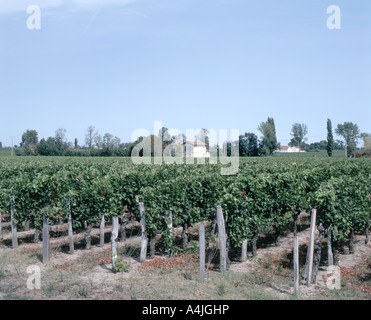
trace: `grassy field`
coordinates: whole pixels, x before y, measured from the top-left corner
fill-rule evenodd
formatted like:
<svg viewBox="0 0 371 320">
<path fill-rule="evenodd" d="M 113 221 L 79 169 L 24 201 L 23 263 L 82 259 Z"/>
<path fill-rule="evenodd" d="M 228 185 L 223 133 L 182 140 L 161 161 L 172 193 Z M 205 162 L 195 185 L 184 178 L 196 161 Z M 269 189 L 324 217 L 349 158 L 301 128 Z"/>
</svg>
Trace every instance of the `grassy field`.
<svg viewBox="0 0 371 320">
<path fill-rule="evenodd" d="M 307 158 L 329 158 L 326 150 L 320 150 L 317 152 L 313 151 L 298 153 L 277 153 L 273 156 L 278 157 L 288 157 Z M 332 157 L 335 158 L 343 158 L 345 157 L 344 150 L 334 150 L 333 153 Z"/>
<path fill-rule="evenodd" d="M 11 156 L 11 149 L 9 148 L 0 148 L 0 157 Z"/>
</svg>

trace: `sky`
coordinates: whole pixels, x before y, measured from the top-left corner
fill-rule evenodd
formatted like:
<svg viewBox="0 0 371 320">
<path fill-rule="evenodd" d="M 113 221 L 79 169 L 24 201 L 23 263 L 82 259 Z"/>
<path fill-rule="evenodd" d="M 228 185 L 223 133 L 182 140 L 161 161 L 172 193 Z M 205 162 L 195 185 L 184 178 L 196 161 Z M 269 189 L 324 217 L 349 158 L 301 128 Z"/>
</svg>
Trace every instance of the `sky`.
<svg viewBox="0 0 371 320">
<path fill-rule="evenodd" d="M 39 139 L 55 135 L 57 128 L 66 128 L 66 137 L 72 143 L 76 137 L 80 145 L 84 144 L 86 129 L 92 125 L 102 136 L 107 132 L 120 138 L 122 142 L 131 142 L 133 131 L 142 128 L 153 134 L 155 121 L 161 121 L 164 127 L 177 129 L 184 133 L 189 129 L 238 129 L 241 133 L 252 132 L 260 136 L 257 126 L 269 117 L 274 117 L 277 138 L 281 145 L 287 145 L 291 139 L 290 131 L 293 123 L 304 123 L 308 126 L 307 143 L 326 140 L 326 122 L 330 117 L 333 127 L 348 120 L 359 125 L 361 132 L 371 132 L 371 0 L 115 0 L 0 0 L 0 141 L 6 146 L 19 143 L 23 132 L 36 129 Z M 341 9 L 341 29 L 329 29 L 327 7 L 335 4 Z M 40 9 L 40 29 L 29 29 L 26 24 L 32 13 L 26 13 L 29 5 L 37 5 Z"/>
</svg>

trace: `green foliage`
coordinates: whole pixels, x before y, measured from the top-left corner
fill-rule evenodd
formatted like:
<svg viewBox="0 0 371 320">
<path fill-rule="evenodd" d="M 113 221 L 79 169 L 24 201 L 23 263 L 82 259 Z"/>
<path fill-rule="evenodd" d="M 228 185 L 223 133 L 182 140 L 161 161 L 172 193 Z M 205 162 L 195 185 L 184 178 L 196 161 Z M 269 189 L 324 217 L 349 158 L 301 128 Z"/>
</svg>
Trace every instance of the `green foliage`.
<svg viewBox="0 0 371 320">
<path fill-rule="evenodd" d="M 20 144 L 21 146 L 36 145 L 38 142 L 38 134 L 36 130 L 28 130 L 22 134 L 22 140 Z"/>
<path fill-rule="evenodd" d="M 327 227 L 331 225 L 333 232 L 334 241 L 338 241 L 345 240 L 350 234 L 353 229 L 356 232 L 363 232 L 370 217 L 371 199 L 370 175 L 366 176 L 363 174 L 351 177 L 347 176 L 343 176 L 336 178 L 333 177 L 319 187 L 315 194 L 317 207 L 320 211 L 320 221 Z"/>
<path fill-rule="evenodd" d="M 185 254 L 195 254 L 199 252 L 199 243 L 193 240 L 189 243 L 188 247 L 184 249 L 179 247 L 175 245 L 172 245 L 169 250 L 171 255 L 180 256 L 184 255 Z"/>
<path fill-rule="evenodd" d="M 265 122 L 261 122 L 259 126 L 258 125 L 258 129 L 263 135 L 263 137 L 261 143 L 261 150 L 262 154 L 271 155 L 272 155 L 274 151 L 278 148 L 279 144 L 278 144 L 276 136 L 276 132 L 274 120 L 273 118 L 268 117 L 267 121 Z"/>
<path fill-rule="evenodd" d="M 239 155 L 242 157 L 250 157 L 257 156 L 259 155 L 258 138 L 254 133 L 244 133 L 246 134 L 240 136 L 239 139 Z"/>
<path fill-rule="evenodd" d="M 89 292 L 88 288 L 84 285 L 80 285 L 82 286 L 79 286 L 78 293 L 81 297 L 87 297 L 89 296 Z"/>
<path fill-rule="evenodd" d="M 291 132 L 292 138 L 289 144 L 291 147 L 294 146 L 298 146 L 302 148 L 303 146 L 303 142 L 305 141 L 305 137 L 308 132 L 307 125 L 304 124 L 294 123 L 292 126 Z"/>
<path fill-rule="evenodd" d="M 344 124 L 338 124 L 336 130 L 335 128 L 335 133 L 340 136 L 343 137 L 346 143 L 347 147 L 347 154 L 351 153 L 351 152 L 356 150 L 358 140 L 361 136 L 360 134 L 360 130 L 357 124 L 353 124 L 352 122 L 344 122 Z"/>
<path fill-rule="evenodd" d="M 131 266 L 130 262 L 126 261 L 123 261 L 120 257 L 116 257 L 115 260 L 115 267 L 113 271 L 114 273 L 123 272 L 129 272 Z"/>
<path fill-rule="evenodd" d="M 241 160 L 238 174 L 233 176 L 224 176 L 220 174 L 221 164 L 189 165 L 184 164 L 134 165 L 129 161 L 121 159 L 93 158 L 50 158 L 46 159 L 32 158 L 5 158 L 0 164 L 0 209 L 10 211 L 10 197 L 14 196 L 14 207 L 18 224 L 28 219 L 34 227 L 41 229 L 43 215 L 47 215 L 51 222 L 67 222 L 66 200 L 70 198 L 72 219 L 75 229 L 83 228 L 85 222 L 98 224 L 103 214 L 107 220 L 115 216 L 121 217 L 125 207 L 136 220 L 140 220 L 138 202 L 143 201 L 145 208 L 146 232 L 149 236 L 162 233 L 161 241 L 162 249 L 175 253 L 181 253 L 176 246 L 174 236 L 168 229 L 170 211 L 173 218 L 173 228 L 204 221 L 214 221 L 217 205 L 222 205 L 227 233 L 233 246 L 240 246 L 243 239 L 251 239 L 257 230 L 263 232 L 272 228 L 279 231 L 290 230 L 293 214 L 305 210 L 318 209 L 318 218 L 324 225 L 333 227 L 335 241 L 344 239 L 349 236 L 351 230 L 362 233 L 370 216 L 370 159 L 333 159 L 325 158 L 317 159 L 271 158 L 262 159 L 251 158 Z M 191 246 L 190 250 L 197 250 L 197 246 Z"/>
<path fill-rule="evenodd" d="M 368 134 L 364 133 L 363 136 L 364 141 L 364 145 L 362 149 L 362 153 L 364 154 L 371 155 L 371 134 Z"/>
</svg>

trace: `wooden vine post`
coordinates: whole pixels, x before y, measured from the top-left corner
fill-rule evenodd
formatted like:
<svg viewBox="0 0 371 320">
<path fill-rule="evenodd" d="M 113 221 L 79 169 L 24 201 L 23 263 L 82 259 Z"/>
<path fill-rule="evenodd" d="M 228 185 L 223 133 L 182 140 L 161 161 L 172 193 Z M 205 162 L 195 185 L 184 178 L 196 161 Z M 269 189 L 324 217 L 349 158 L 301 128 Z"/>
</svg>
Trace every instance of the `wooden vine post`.
<svg viewBox="0 0 371 320">
<path fill-rule="evenodd" d="M 2 228 L 2 213 L 0 209 L 0 239 L 3 239 Z M 0 184 L 0 190 L 2 186 Z"/>
<path fill-rule="evenodd" d="M 126 241 L 126 227 L 129 222 L 129 212 L 126 212 L 124 209 L 123 217 L 122 215 L 121 222 L 122 222 L 120 226 L 120 241 Z"/>
<path fill-rule="evenodd" d="M 199 280 L 200 282 L 204 282 L 205 280 L 205 227 L 203 222 L 200 222 L 199 227 L 199 237 L 200 263 Z"/>
<path fill-rule="evenodd" d="M 182 237 L 182 248 L 185 249 L 188 247 L 188 224 L 186 223 L 185 222 L 183 226 Z"/>
<path fill-rule="evenodd" d="M 145 214 L 144 215 L 145 208 L 144 210 L 144 205 L 141 201 L 139 204 L 139 208 L 141 220 L 140 222 L 141 224 L 142 237 L 141 242 L 140 261 L 140 262 L 144 262 L 146 260 L 147 250 L 147 245 L 148 241 L 147 237 L 145 233 L 146 229 Z"/>
<path fill-rule="evenodd" d="M 225 230 L 225 226 L 224 219 L 221 206 L 219 204 L 217 207 L 217 215 L 218 235 L 219 240 L 220 256 L 220 271 L 222 272 L 226 270 L 227 262 L 226 238 Z"/>
<path fill-rule="evenodd" d="M 173 223 L 172 212 L 170 211 L 168 219 L 169 219 L 169 221 L 167 225 L 168 228 L 171 241 L 170 246 L 172 246 L 173 242 Z"/>
<path fill-rule="evenodd" d="M 169 224 L 168 222 L 167 226 L 169 229 L 170 233 L 174 232 L 173 231 L 173 222 L 172 213 L 170 210 L 169 217 Z"/>
<path fill-rule="evenodd" d="M 91 237 L 92 223 L 89 221 L 85 221 L 85 244 L 86 242 L 85 248 L 86 250 L 90 250 L 91 248 Z"/>
<path fill-rule="evenodd" d="M 50 260 L 50 244 L 49 225 L 47 213 L 44 213 L 43 218 L 43 263 L 45 263 Z M 48 210 L 49 206 L 48 202 L 45 209 Z"/>
<path fill-rule="evenodd" d="M 2 228 L 2 213 L 0 209 L 0 239 L 3 239 Z"/>
<path fill-rule="evenodd" d="M 10 196 L 11 222 L 12 243 L 12 248 L 16 248 L 18 247 L 17 230 L 17 226 L 15 222 L 14 203 L 15 196 Z"/>
<path fill-rule="evenodd" d="M 104 234 L 105 224 L 105 219 L 103 214 L 102 216 L 100 226 L 100 247 L 103 247 L 104 245 L 104 238 L 105 232 Z"/>
<path fill-rule="evenodd" d="M 319 233 L 319 235 L 317 239 L 314 244 L 314 253 L 313 264 L 311 282 L 313 284 L 315 284 L 318 271 L 321 259 L 322 240 L 324 237 L 324 230 L 325 230 L 321 223 L 320 223 L 317 229 Z"/>
<path fill-rule="evenodd" d="M 112 269 L 114 273 L 116 269 L 117 251 L 117 246 L 118 230 L 118 226 L 119 222 L 118 217 L 113 217 L 112 220 L 112 224 L 111 243 L 112 263 Z"/>
<path fill-rule="evenodd" d="M 332 246 L 332 240 L 331 227 L 330 225 L 327 229 L 327 250 L 328 262 L 328 266 L 330 266 L 334 265 L 333 255 Z"/>
<path fill-rule="evenodd" d="M 242 247 L 241 258 L 241 262 L 245 262 L 247 259 L 247 248 L 248 240 L 246 239 L 245 238 L 242 242 Z"/>
<path fill-rule="evenodd" d="M 66 202 L 66 209 L 68 217 L 68 232 L 69 246 L 69 250 L 70 254 L 74 254 L 74 249 L 73 234 L 72 219 L 71 212 L 71 208 L 70 199 L 67 199 Z"/>
<path fill-rule="evenodd" d="M 354 254 L 355 250 L 354 244 L 355 242 L 355 238 L 354 229 L 353 227 L 350 231 L 349 245 L 349 254 Z"/>
<path fill-rule="evenodd" d="M 256 231 L 255 231 L 251 241 L 252 245 L 252 253 L 253 257 L 255 257 L 257 253 L 257 243 L 259 236 L 260 229 L 258 227 Z"/>
<path fill-rule="evenodd" d="M 39 243 L 40 237 L 40 230 L 36 228 L 35 230 L 34 237 L 34 243 Z"/>
<path fill-rule="evenodd" d="M 307 255 L 308 261 L 307 267 L 306 282 L 307 286 L 309 286 L 311 282 L 312 274 L 313 263 L 314 247 L 314 237 L 316 221 L 316 214 L 317 210 L 313 208 L 311 216 L 310 233 L 309 243 L 308 250 L 308 257 Z"/>
<path fill-rule="evenodd" d="M 209 248 L 214 247 L 215 238 L 215 234 L 217 222 L 217 219 L 215 215 L 215 219 L 214 217 L 211 227 L 211 230 L 209 242 L 208 246 Z M 209 250 L 208 259 L 207 269 L 208 269 L 212 261 L 213 257 L 213 250 Z"/>
<path fill-rule="evenodd" d="M 297 220 L 298 214 L 296 213 L 294 213 L 294 233 L 293 250 L 293 254 L 294 274 L 294 294 L 297 295 L 299 291 L 299 250 L 297 232 Z"/>
</svg>

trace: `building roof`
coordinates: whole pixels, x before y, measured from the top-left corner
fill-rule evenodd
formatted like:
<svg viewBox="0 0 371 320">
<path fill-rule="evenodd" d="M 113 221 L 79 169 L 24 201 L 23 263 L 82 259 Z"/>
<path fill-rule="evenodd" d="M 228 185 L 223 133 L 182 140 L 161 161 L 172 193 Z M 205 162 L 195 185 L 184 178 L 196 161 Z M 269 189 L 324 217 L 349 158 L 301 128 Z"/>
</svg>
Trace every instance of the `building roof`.
<svg viewBox="0 0 371 320">
<path fill-rule="evenodd" d="M 288 149 L 291 147 L 287 146 L 280 146 L 280 149 Z M 292 148 L 296 148 L 300 149 L 300 147 L 298 146 L 292 146 Z"/>
<path fill-rule="evenodd" d="M 206 146 L 206 144 L 202 142 L 194 141 L 186 141 L 182 143 L 185 144 L 190 144 L 194 146 Z"/>
<path fill-rule="evenodd" d="M 195 146 L 206 146 L 206 144 L 202 142 L 196 141 L 184 141 L 180 142 L 174 142 L 170 144 L 174 146 L 188 144 Z"/>
</svg>

